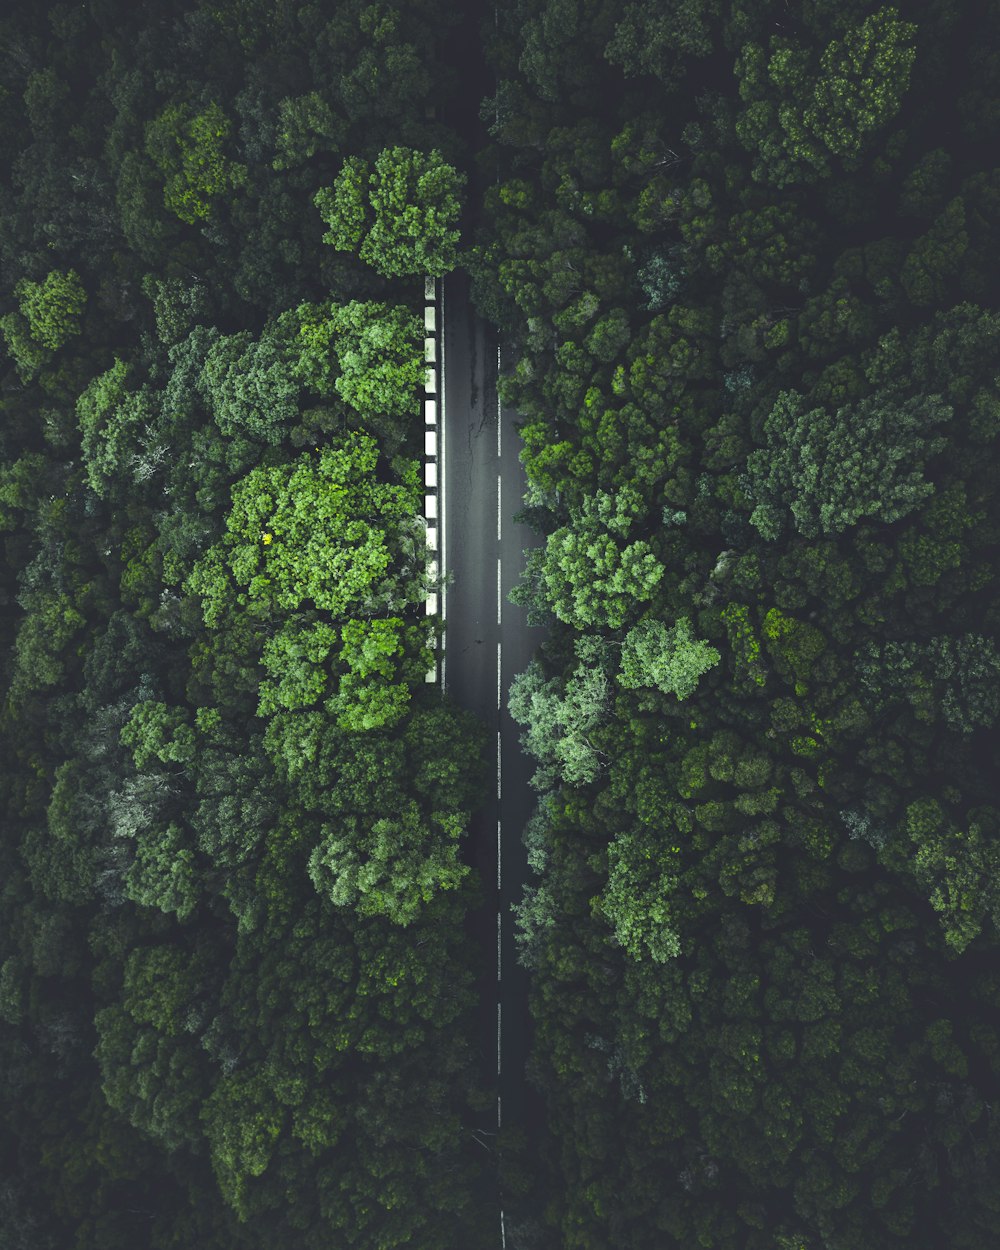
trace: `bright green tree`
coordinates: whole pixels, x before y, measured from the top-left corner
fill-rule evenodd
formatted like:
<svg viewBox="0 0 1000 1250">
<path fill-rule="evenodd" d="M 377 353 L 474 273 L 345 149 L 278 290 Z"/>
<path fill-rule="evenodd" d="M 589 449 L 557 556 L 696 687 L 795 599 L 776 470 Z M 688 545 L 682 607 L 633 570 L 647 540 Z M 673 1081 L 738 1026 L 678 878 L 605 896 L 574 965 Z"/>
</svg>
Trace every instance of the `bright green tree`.
<svg viewBox="0 0 1000 1250">
<path fill-rule="evenodd" d="M 421 561 L 406 539 L 421 501 L 416 463 L 406 466 L 404 481 L 395 484 L 379 481 L 376 472 L 379 454 L 377 442 L 368 435 L 352 432 L 328 447 L 302 454 L 287 464 L 258 467 L 234 486 L 223 539 L 202 558 L 191 575 L 190 587 L 202 596 L 206 624 L 215 623 L 233 596 L 231 577 L 239 588 L 238 601 L 257 605 L 258 609 L 292 611 L 311 607 L 340 617 L 353 607 L 372 603 L 388 572 L 394 575 L 391 585 L 400 604 L 422 601 L 427 560 L 425 543 Z M 413 563 L 397 568 L 391 567 L 406 549 Z"/>
<path fill-rule="evenodd" d="M 454 268 L 459 237 L 457 222 L 461 212 L 460 195 L 466 179 L 435 150 L 426 153 L 398 146 L 381 150 L 372 167 L 357 157 L 347 158 L 332 188 L 320 190 L 313 199 L 329 228 L 323 239 L 340 250 L 358 251 L 361 258 L 385 277 L 425 274 L 440 276 Z"/>
<path fill-rule="evenodd" d="M 361 414 L 419 415 L 424 375 L 421 326 L 417 317 L 403 307 L 363 301 L 352 301 L 332 310 L 329 321 L 335 337 L 335 347 L 339 369 L 334 386 L 339 395 Z"/>
<path fill-rule="evenodd" d="M 534 587 L 540 588 L 558 619 L 579 629 L 592 628 L 620 629 L 633 608 L 651 599 L 665 572 L 646 539 L 628 540 L 635 523 L 640 500 L 632 488 L 624 488 L 613 496 L 600 490 L 584 498 L 579 509 L 572 510 L 570 522 L 548 534 L 545 547 L 527 553 L 524 585 L 511 595 L 513 602 L 531 601 Z"/>
<path fill-rule="evenodd" d="M 624 641 L 618 682 L 627 689 L 655 687 L 665 694 L 675 694 L 678 700 L 684 700 L 694 693 L 701 676 L 717 664 L 721 658 L 719 652 L 709 644 L 694 637 L 688 617 L 680 617 L 669 629 L 662 621 L 647 619 L 629 631 Z"/>
</svg>

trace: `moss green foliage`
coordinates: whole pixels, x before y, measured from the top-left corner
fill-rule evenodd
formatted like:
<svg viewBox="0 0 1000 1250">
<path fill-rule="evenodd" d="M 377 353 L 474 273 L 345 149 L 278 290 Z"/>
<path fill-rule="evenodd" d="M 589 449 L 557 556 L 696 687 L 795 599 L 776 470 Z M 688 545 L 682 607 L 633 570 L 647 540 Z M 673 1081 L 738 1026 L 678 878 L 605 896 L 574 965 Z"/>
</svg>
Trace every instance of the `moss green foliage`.
<svg viewBox="0 0 1000 1250">
<path fill-rule="evenodd" d="M 764 424 L 765 445 L 747 457 L 748 493 L 756 506 L 749 519 L 765 539 L 776 539 L 788 517 L 799 532 L 808 537 L 841 531 L 869 515 L 889 523 L 903 518 L 934 491 L 922 471 L 926 459 L 946 446 L 944 439 L 928 435 L 952 414 L 937 396 L 870 396 L 833 414 L 819 408 L 804 412 L 802 396 L 793 391 L 780 393 Z"/>
<path fill-rule="evenodd" d="M 145 151 L 164 176 L 163 198 L 165 206 L 183 222 L 193 224 L 208 217 L 217 198 L 242 186 L 247 176 L 246 166 L 227 157 L 224 150 L 232 125 L 219 104 L 214 101 L 197 114 L 184 104 L 170 105 L 145 128 Z"/>
<path fill-rule="evenodd" d="M 736 69 L 741 100 L 748 105 L 736 122 L 736 135 L 756 158 L 752 177 L 782 186 L 831 174 L 830 157 L 838 157 L 850 165 L 862 154 L 869 134 L 883 128 L 898 112 L 915 57 L 915 24 L 900 20 L 898 9 L 886 5 L 845 30 L 842 38 L 831 40 L 816 57 L 807 44 L 777 34 L 770 37 L 767 49 L 751 41 L 741 49 Z"/>
<path fill-rule="evenodd" d="M 457 222 L 461 212 L 461 193 L 467 177 L 445 161 L 440 151 L 423 152 L 397 145 L 382 150 L 371 165 L 356 156 L 346 159 L 331 188 L 322 188 L 313 199 L 328 227 L 323 240 L 341 251 L 357 252 L 361 259 L 385 277 L 425 274 L 438 277 L 454 269 L 459 233 Z"/>
<path fill-rule="evenodd" d="M 1000 1091 L 998 901 L 998 461 L 996 177 L 986 138 L 996 117 L 1000 26 L 947 3 L 765 5 L 746 0 L 606 5 L 540 0 L 503 11 L 493 55 L 498 90 L 485 109 L 497 174 L 472 265 L 477 300 L 503 335 L 502 398 L 521 420 L 528 518 L 542 533 L 515 598 L 548 633 L 509 698 L 537 766 L 538 810 L 525 835 L 532 874 L 516 913 L 535 1030 L 529 1069 L 547 1110 L 520 1197 L 505 1208 L 531 1245 L 639 1250 L 885 1250 L 989 1247 L 1000 1238 L 1000 1219 L 987 1182 L 999 1150 L 989 1108 Z"/>
<path fill-rule="evenodd" d="M 4 336 L 9 354 L 23 380 L 30 380 L 44 363 L 73 336 L 81 333 L 80 319 L 87 302 L 87 295 L 79 274 L 72 269 L 65 272 L 52 270 L 40 284 L 23 278 L 13 287 L 19 311 L 8 313 L 0 319 L 0 331 Z"/>
</svg>

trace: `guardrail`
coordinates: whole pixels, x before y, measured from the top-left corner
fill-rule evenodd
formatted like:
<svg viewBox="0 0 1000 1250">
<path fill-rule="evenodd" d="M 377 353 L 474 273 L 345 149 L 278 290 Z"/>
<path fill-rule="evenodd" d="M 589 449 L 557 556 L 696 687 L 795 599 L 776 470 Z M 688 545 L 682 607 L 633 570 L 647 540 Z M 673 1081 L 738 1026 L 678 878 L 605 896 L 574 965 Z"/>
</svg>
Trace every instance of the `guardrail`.
<svg viewBox="0 0 1000 1250">
<path fill-rule="evenodd" d="M 441 380 L 440 335 L 438 324 L 437 281 L 429 276 L 424 279 L 424 347 L 425 377 L 423 406 L 424 416 L 424 514 L 428 545 L 432 553 L 430 569 L 432 578 L 436 583 L 442 557 L 443 506 L 439 507 L 443 490 L 443 433 L 440 427 L 441 396 L 439 385 Z M 435 589 L 428 592 L 424 612 L 429 616 L 444 615 L 444 598 Z M 435 650 L 435 662 L 425 675 L 425 682 L 437 683 L 443 666 L 441 651 L 443 639 Z"/>
</svg>

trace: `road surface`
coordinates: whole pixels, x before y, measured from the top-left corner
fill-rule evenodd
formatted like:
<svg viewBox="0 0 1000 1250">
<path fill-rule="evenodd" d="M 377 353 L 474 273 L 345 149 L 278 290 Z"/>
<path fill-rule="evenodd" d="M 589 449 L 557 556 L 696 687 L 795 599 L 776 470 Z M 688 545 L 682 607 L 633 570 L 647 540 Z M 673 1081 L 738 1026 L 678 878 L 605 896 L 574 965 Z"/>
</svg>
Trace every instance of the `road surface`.
<svg viewBox="0 0 1000 1250">
<path fill-rule="evenodd" d="M 476 315 L 468 299 L 468 276 L 458 271 L 443 280 L 439 311 L 443 397 L 439 430 L 443 447 L 439 470 L 440 562 L 451 579 L 441 598 L 447 626 L 441 676 L 450 695 L 488 725 L 497 774 L 496 792 L 475 816 L 471 834 L 471 859 L 487 886 L 487 910 L 477 929 L 493 948 L 488 926 L 495 925 L 496 967 L 488 966 L 480 985 L 483 1005 L 481 1035 L 495 1039 L 498 1086 L 497 1126 L 519 1125 L 530 1133 L 535 1098 L 525 1084 L 524 1069 L 530 1038 L 526 972 L 516 961 L 511 904 L 519 900 L 529 873 L 521 835 L 535 802 L 528 782 L 534 767 L 519 746 L 519 729 L 506 709 L 507 691 L 513 676 L 524 669 L 542 638 L 541 630 L 527 626 L 526 611 L 509 603 L 508 596 L 523 568 L 523 549 L 541 541 L 536 533 L 513 520 L 521 507 L 525 484 L 514 414 L 499 407 L 495 389 L 499 353 L 495 333 Z"/>
</svg>

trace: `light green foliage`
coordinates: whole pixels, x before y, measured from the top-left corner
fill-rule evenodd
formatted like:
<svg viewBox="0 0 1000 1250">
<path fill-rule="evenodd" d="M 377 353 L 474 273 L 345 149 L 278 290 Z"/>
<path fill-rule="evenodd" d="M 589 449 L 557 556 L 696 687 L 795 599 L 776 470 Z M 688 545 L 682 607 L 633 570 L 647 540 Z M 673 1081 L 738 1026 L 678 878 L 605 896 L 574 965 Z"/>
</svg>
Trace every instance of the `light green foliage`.
<svg viewBox="0 0 1000 1250">
<path fill-rule="evenodd" d="M 377 480 L 378 444 L 369 436 L 353 432 L 329 447 L 303 454 L 288 464 L 258 467 L 234 486 L 224 539 L 198 563 L 191 577 L 190 587 L 202 596 L 205 623 L 214 624 L 231 595 L 226 573 L 228 569 L 250 603 L 293 611 L 312 607 L 339 617 L 354 608 L 373 604 L 379 592 L 403 605 L 422 601 L 427 544 L 421 558 L 410 543 L 408 562 L 397 569 L 390 568 L 403 551 L 405 532 L 421 501 L 415 463 L 409 467 L 406 481 L 394 486 Z"/>
<path fill-rule="evenodd" d="M 646 831 L 619 834 L 608 847 L 609 876 L 606 886 L 596 901 L 596 909 L 613 927 L 616 939 L 632 959 L 640 960 L 648 956 L 658 964 L 678 956 L 681 950 L 679 936 L 672 922 L 670 898 L 679 885 L 675 859 L 681 847 L 668 845 L 669 834 L 654 835 Z"/>
<path fill-rule="evenodd" d="M 216 339 L 207 352 L 201 374 L 199 386 L 220 429 L 225 434 L 245 433 L 270 445 L 278 444 L 297 418 L 299 387 L 291 376 L 289 355 L 283 336 L 274 326 L 268 326 L 257 340 L 247 332 Z"/>
<path fill-rule="evenodd" d="M 335 305 L 302 303 L 294 310 L 282 314 L 276 325 L 288 344 L 291 374 L 317 395 L 326 397 L 334 394 L 338 373 L 338 364 L 335 348 L 337 329 L 332 314 L 337 310 Z"/>
<path fill-rule="evenodd" d="M 335 335 L 339 371 L 334 385 L 338 394 L 360 414 L 419 415 L 424 379 L 421 325 L 417 317 L 405 308 L 373 302 L 352 301 L 341 307 L 332 309 L 329 321 Z"/>
<path fill-rule="evenodd" d="M 198 904 L 199 878 L 194 853 L 182 828 L 174 821 L 164 827 L 156 826 L 147 827 L 137 835 L 134 861 L 125 874 L 125 891 L 128 898 L 141 905 L 176 914 L 179 920 L 188 917 Z"/>
<path fill-rule="evenodd" d="M 461 210 L 460 194 L 466 179 L 435 150 L 426 153 L 398 146 L 382 150 L 374 162 L 374 169 L 356 156 L 346 159 L 332 189 L 321 189 L 313 199 L 329 229 L 323 240 L 342 251 L 359 251 L 360 258 L 386 277 L 426 274 L 439 277 L 454 268 L 459 232 L 456 226 Z"/>
<path fill-rule="evenodd" d="M 145 150 L 164 176 L 164 205 L 182 221 L 192 224 L 209 217 L 213 209 L 213 202 L 226 193 L 245 184 L 247 175 L 246 166 L 229 160 L 224 151 L 232 126 L 219 104 L 212 102 L 199 113 L 193 113 L 189 105 L 170 105 L 146 127 Z"/>
<path fill-rule="evenodd" d="M 887 5 L 847 30 L 843 39 L 831 41 L 821 53 L 817 64 L 809 49 L 784 37 L 771 37 L 768 54 L 761 45 L 749 42 L 741 50 L 736 66 L 740 95 L 746 106 L 736 123 L 737 135 L 755 158 L 753 178 L 781 187 L 830 174 L 830 157 L 838 157 L 850 164 L 862 154 L 870 138 L 897 114 L 916 54 L 913 44 L 916 26 L 900 20 L 896 8 Z"/>
<path fill-rule="evenodd" d="M 164 702 L 145 700 L 135 704 L 120 734 L 121 744 L 131 748 L 136 769 L 142 772 L 155 759 L 164 764 L 190 765 L 195 755 L 196 738 L 186 710 L 178 707 L 168 707 Z"/>
<path fill-rule="evenodd" d="M 627 689 L 655 687 L 665 694 L 675 694 L 678 700 L 684 700 L 693 694 L 702 675 L 716 665 L 721 658 L 719 652 L 709 644 L 692 636 L 690 619 L 682 616 L 669 628 L 660 620 L 645 620 L 628 632 L 622 648 L 621 669 L 617 681 Z"/>
<path fill-rule="evenodd" d="M 277 171 L 295 168 L 304 164 L 319 152 L 336 152 L 343 141 L 346 128 L 343 121 L 335 115 L 328 102 L 316 90 L 301 96 L 284 98 L 280 103 L 276 143 L 276 155 L 271 166 Z"/>
<path fill-rule="evenodd" d="M 81 447 L 88 485 L 99 497 L 108 498 L 117 486 L 131 481 L 139 483 L 147 481 L 164 466 L 169 448 L 159 435 L 160 414 L 156 395 L 148 385 L 133 391 L 128 385 L 131 369 L 117 357 L 111 368 L 91 381 L 76 402 L 76 414 L 81 436 Z"/>
<path fill-rule="evenodd" d="M 839 532 L 870 516 L 889 524 L 906 516 L 933 492 L 933 485 L 922 476 L 925 462 L 944 447 L 943 439 L 929 436 L 930 429 L 950 418 L 952 409 L 934 395 L 902 399 L 879 393 L 832 413 L 823 407 L 806 410 L 806 399 L 796 391 L 781 391 L 764 424 L 765 447 L 752 452 L 747 461 L 748 493 L 756 505 L 749 520 L 768 541 L 777 540 L 788 520 L 806 537 Z"/>
<path fill-rule="evenodd" d="M 306 624 L 298 617 L 292 617 L 283 623 L 279 631 L 265 642 L 261 658 L 266 676 L 261 682 L 257 712 L 259 716 L 269 715 L 282 708 L 293 711 L 314 706 L 326 692 L 329 680 L 328 659 L 339 641 L 335 627 L 321 621 Z"/>
<path fill-rule="evenodd" d="M 314 197 L 314 203 L 329 228 L 322 239 L 338 250 L 352 252 L 357 251 L 369 225 L 369 216 L 367 202 L 371 167 L 359 157 L 347 157 L 332 187 L 319 190 Z"/>
<path fill-rule="evenodd" d="M 997 884 L 1000 873 L 1000 855 L 996 843 L 996 812 L 989 821 L 970 817 L 964 830 L 955 825 L 935 799 L 922 799 L 907 806 L 905 828 L 913 845 L 912 870 L 917 881 L 928 894 L 929 901 L 939 916 L 946 943 L 959 954 L 980 933 L 984 918 L 989 914 L 995 924 L 1000 924 L 1000 891 Z"/>
<path fill-rule="evenodd" d="M 14 289 L 21 313 L 26 320 L 31 339 L 40 346 L 50 351 L 56 351 L 66 343 L 70 337 L 81 334 L 80 319 L 87 302 L 87 295 L 80 278 L 74 269 L 66 271 L 52 270 L 40 284 L 23 279 L 17 283 Z"/>
<path fill-rule="evenodd" d="M 508 707 L 514 720 L 527 728 L 521 737 L 522 745 L 540 764 L 532 779 L 532 785 L 539 790 L 550 789 L 560 780 L 573 784 L 584 784 L 596 781 L 602 766 L 602 756 L 590 737 L 607 715 L 609 694 L 607 648 L 600 638 L 577 638 L 574 650 L 579 662 L 566 678 L 555 677 L 546 679 L 539 660 L 532 659 L 525 671 L 517 675 L 511 685 L 508 697 Z"/>
<path fill-rule="evenodd" d="M 8 351 L 22 381 L 28 382 L 70 338 L 81 333 L 80 320 L 87 301 L 87 296 L 78 274 L 72 269 L 65 272 L 52 270 L 40 284 L 23 278 L 13 289 L 20 309 L 0 317 L 0 326 Z"/>
<path fill-rule="evenodd" d="M 440 892 L 458 889 L 471 870 L 458 859 L 458 840 L 465 830 L 461 813 L 433 814 L 428 821 L 414 802 L 408 802 L 399 814 L 374 821 L 370 828 L 363 828 L 358 821 L 350 820 L 336 830 L 328 826 L 309 859 L 309 875 L 317 890 L 339 907 L 351 907 L 361 916 L 380 916 L 404 927 L 416 921 L 423 910 Z"/>
<path fill-rule="evenodd" d="M 412 685 L 423 681 L 433 659 L 433 654 L 427 644 L 427 629 L 405 625 L 401 618 L 348 621 L 341 630 L 342 647 L 338 661 L 348 670 L 341 677 L 337 695 L 327 703 L 328 710 L 337 714 L 339 728 L 349 732 L 365 732 L 392 727 L 402 719 L 409 707 Z"/>
<path fill-rule="evenodd" d="M 614 495 L 599 490 L 584 499 L 581 507 L 572 513 L 570 523 L 548 534 L 545 547 L 527 554 L 525 581 L 539 580 L 552 610 L 560 620 L 579 629 L 594 627 L 619 630 L 634 607 L 651 599 L 665 572 L 646 540 L 627 541 L 635 524 L 640 502 L 636 491 L 626 487 Z M 511 595 L 515 603 L 524 601 L 526 590 Z"/>
<path fill-rule="evenodd" d="M 360 257 L 384 276 L 428 275 L 439 278 L 454 268 L 459 234 L 457 223 L 461 210 L 460 196 L 467 177 L 446 162 L 438 150 L 425 153 L 398 146 L 383 150 L 376 159 L 370 186 L 370 200 L 375 222 L 360 247 Z"/>
</svg>

